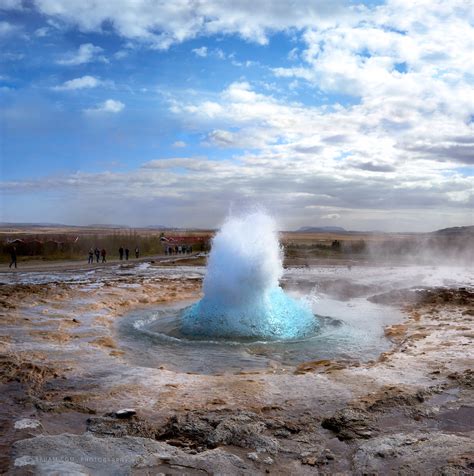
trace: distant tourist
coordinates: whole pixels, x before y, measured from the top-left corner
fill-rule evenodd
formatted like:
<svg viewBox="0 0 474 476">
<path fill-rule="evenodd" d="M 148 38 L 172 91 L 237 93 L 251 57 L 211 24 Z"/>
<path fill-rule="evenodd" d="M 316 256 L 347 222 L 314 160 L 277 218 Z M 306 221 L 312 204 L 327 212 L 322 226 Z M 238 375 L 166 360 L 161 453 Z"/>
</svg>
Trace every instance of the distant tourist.
<svg viewBox="0 0 474 476">
<path fill-rule="evenodd" d="M 127 248 L 125 248 L 125 259 L 128 260 L 129 258 L 129 254 L 130 250 Z"/>
<path fill-rule="evenodd" d="M 107 250 L 103 249 L 101 250 L 102 262 L 103 263 L 107 262 L 106 261 L 106 251 Z"/>
<path fill-rule="evenodd" d="M 96 262 L 99 263 L 100 254 L 100 250 L 96 247 L 94 251 L 96 258 Z"/>
<path fill-rule="evenodd" d="M 135 255 L 138 260 L 139 257 L 139 249 L 138 245 L 135 249 Z"/>
<path fill-rule="evenodd" d="M 88 264 L 92 264 L 94 261 L 94 251 L 91 247 L 88 254 Z"/>
<path fill-rule="evenodd" d="M 11 252 L 10 250 L 11 261 L 9 267 L 10 268 L 11 268 L 13 264 L 16 269 L 17 267 L 17 258 L 16 247 L 12 247 Z"/>
<path fill-rule="evenodd" d="M 123 260 L 124 250 L 125 249 L 121 246 L 119 249 L 119 254 L 120 260 Z"/>
</svg>

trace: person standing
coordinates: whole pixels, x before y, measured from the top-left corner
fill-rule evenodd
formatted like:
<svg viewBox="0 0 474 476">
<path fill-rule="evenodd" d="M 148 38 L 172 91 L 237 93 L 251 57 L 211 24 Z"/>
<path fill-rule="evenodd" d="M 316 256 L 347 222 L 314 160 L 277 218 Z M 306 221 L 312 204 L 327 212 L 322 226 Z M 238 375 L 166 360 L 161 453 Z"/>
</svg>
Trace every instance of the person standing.
<svg viewBox="0 0 474 476">
<path fill-rule="evenodd" d="M 16 247 L 12 247 L 11 252 L 10 250 L 11 261 L 9 267 L 10 268 L 11 268 L 13 264 L 16 269 L 17 267 L 17 258 Z"/>
<path fill-rule="evenodd" d="M 125 249 L 121 246 L 119 249 L 119 254 L 120 260 L 123 260 L 124 250 Z"/>
<path fill-rule="evenodd" d="M 94 260 L 94 251 L 91 247 L 88 254 L 88 264 L 92 264 Z"/>
<path fill-rule="evenodd" d="M 99 263 L 100 253 L 100 251 L 97 246 L 94 251 L 96 258 L 96 262 Z"/>
<path fill-rule="evenodd" d="M 101 251 L 102 261 L 102 263 L 105 263 L 106 261 L 106 251 L 104 247 Z"/>
<path fill-rule="evenodd" d="M 139 257 L 139 248 L 137 245 L 135 249 L 135 254 L 137 260 Z"/>
<path fill-rule="evenodd" d="M 125 248 L 125 259 L 128 260 L 129 258 L 129 254 L 130 250 L 127 248 Z"/>
</svg>

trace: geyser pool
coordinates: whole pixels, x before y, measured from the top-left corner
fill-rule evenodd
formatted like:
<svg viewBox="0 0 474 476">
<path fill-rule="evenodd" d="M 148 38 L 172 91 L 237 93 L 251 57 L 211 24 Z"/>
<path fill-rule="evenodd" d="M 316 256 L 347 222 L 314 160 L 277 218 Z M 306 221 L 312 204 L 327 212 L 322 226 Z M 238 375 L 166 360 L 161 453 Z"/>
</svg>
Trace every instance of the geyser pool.
<svg viewBox="0 0 474 476">
<path fill-rule="evenodd" d="M 274 220 L 268 215 L 262 212 L 255 212 L 242 216 L 228 218 L 213 240 L 203 285 L 204 297 L 185 311 L 181 320 L 181 332 L 187 336 L 235 339 L 242 338 L 274 340 L 302 338 L 314 334 L 318 327 L 318 322 L 311 309 L 309 303 L 289 297 L 278 284 L 283 274 L 282 253 Z"/>
</svg>

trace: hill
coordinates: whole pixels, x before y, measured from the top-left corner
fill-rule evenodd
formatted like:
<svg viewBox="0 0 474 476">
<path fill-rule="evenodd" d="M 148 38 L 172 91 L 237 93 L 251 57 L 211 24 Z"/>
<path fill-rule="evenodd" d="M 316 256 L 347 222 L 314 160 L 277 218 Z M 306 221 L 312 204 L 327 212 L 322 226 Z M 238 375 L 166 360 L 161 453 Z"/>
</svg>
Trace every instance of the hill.
<svg viewBox="0 0 474 476">
<path fill-rule="evenodd" d="M 335 226 L 322 226 L 318 227 L 310 226 L 303 226 L 305 227 L 300 227 L 297 231 L 297 232 L 304 233 L 347 233 L 348 231 L 341 227 Z"/>
</svg>

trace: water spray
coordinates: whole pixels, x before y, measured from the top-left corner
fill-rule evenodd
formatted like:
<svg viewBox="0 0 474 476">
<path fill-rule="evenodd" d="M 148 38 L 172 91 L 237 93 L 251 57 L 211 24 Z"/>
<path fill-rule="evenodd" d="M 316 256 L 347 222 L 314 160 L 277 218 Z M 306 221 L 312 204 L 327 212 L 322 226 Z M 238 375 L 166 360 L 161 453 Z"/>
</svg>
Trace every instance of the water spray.
<svg viewBox="0 0 474 476">
<path fill-rule="evenodd" d="M 259 211 L 242 216 L 228 218 L 213 240 L 203 285 L 204 297 L 185 312 L 182 319 L 182 332 L 189 336 L 204 337 L 266 339 L 274 340 L 283 339 L 298 339 L 314 333 L 318 326 L 318 322 L 311 309 L 309 303 L 289 297 L 278 284 L 283 274 L 283 254 L 279 241 L 275 221 L 266 213 Z"/>
</svg>

